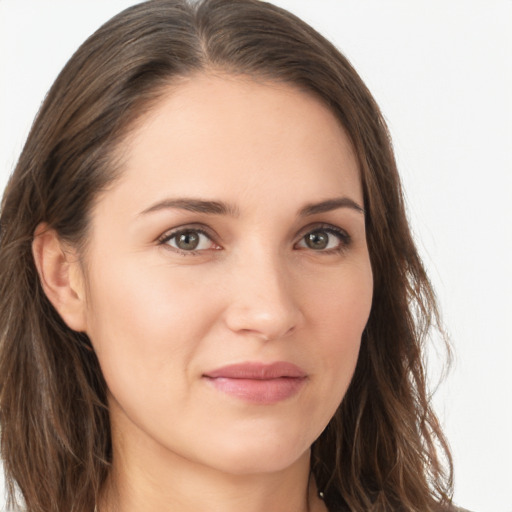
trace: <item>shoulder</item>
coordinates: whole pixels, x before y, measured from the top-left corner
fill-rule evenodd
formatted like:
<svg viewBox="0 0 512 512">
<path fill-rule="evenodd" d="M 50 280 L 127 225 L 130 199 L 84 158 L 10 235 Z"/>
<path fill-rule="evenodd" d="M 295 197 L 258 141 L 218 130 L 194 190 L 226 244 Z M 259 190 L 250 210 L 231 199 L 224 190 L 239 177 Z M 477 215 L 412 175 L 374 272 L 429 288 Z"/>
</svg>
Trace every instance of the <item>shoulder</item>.
<svg viewBox="0 0 512 512">
<path fill-rule="evenodd" d="M 450 509 L 445 512 L 474 512 L 467 509 L 453 505 Z"/>
<path fill-rule="evenodd" d="M 448 508 L 444 507 L 443 508 L 438 510 L 437 512 L 475 512 L 464 508 L 453 505 Z M 340 507 L 332 506 L 328 508 L 329 512 L 346 512 L 347 509 Z"/>
<path fill-rule="evenodd" d="M 477 512 L 475 511 L 471 511 L 465 508 L 454 505 L 454 504 L 450 505 L 444 504 L 446 505 L 441 505 L 435 509 L 435 512 Z M 342 505 L 338 502 L 332 502 L 332 501 L 328 504 L 327 508 L 329 512 L 348 512 L 349 510 L 346 505 Z"/>
<path fill-rule="evenodd" d="M 453 505 L 448 508 L 444 508 L 439 510 L 438 512 L 474 512 L 467 509 Z"/>
</svg>

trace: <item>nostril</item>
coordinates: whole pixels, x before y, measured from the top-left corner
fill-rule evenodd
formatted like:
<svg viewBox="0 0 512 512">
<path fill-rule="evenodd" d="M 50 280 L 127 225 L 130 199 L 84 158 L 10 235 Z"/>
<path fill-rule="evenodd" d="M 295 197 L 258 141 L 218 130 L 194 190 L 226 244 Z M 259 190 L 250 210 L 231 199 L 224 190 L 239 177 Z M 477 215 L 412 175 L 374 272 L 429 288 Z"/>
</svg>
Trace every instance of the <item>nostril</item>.
<svg viewBox="0 0 512 512">
<path fill-rule="evenodd" d="M 249 329 L 244 329 L 241 331 L 245 333 L 245 334 L 253 336 L 259 338 L 264 341 L 267 342 L 271 340 L 270 336 L 264 333 Z"/>
<path fill-rule="evenodd" d="M 250 315 L 236 317 L 233 313 L 227 319 L 228 328 L 232 331 L 244 336 L 256 338 L 266 342 L 277 340 L 291 335 L 296 330 L 297 326 L 295 315 L 289 315 L 271 318 L 267 317 L 264 318 L 255 316 L 251 317 Z"/>
</svg>

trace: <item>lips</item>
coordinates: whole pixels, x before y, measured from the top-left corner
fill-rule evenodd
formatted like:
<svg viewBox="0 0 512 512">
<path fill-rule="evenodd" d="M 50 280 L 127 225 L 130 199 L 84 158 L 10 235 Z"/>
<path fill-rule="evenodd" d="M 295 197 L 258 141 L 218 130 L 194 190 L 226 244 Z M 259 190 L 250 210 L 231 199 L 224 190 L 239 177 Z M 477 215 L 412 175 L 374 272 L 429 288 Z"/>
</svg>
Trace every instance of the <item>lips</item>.
<svg viewBox="0 0 512 512">
<path fill-rule="evenodd" d="M 254 362 L 230 365 L 215 369 L 204 374 L 203 378 L 217 390 L 241 400 L 259 404 L 273 404 L 290 398 L 299 392 L 306 380 L 307 376 L 306 372 L 294 364 L 286 362 L 277 362 L 270 364 L 265 364 Z"/>
</svg>

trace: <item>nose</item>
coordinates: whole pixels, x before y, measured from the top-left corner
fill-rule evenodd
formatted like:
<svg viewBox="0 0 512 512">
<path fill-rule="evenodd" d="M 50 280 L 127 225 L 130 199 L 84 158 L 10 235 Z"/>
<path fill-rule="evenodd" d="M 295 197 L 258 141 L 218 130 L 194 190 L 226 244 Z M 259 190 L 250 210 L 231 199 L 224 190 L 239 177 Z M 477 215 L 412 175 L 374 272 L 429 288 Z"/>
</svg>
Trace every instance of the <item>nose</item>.
<svg viewBox="0 0 512 512">
<path fill-rule="evenodd" d="M 229 283 L 229 304 L 225 312 L 225 321 L 230 330 L 239 334 L 256 337 L 266 341 L 279 339 L 288 336 L 301 326 L 303 317 L 298 300 L 293 291 L 293 280 L 289 274 L 284 263 L 279 261 L 279 257 L 260 252 L 259 255 L 254 255 L 250 258 L 244 258 L 235 268 L 231 268 Z"/>
</svg>

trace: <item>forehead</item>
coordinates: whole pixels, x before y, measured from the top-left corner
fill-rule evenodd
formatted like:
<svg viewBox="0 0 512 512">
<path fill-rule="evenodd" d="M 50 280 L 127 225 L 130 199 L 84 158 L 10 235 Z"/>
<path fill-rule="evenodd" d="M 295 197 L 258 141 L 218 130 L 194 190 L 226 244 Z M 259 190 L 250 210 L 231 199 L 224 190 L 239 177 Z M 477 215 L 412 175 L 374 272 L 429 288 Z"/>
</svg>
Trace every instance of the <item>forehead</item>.
<svg viewBox="0 0 512 512">
<path fill-rule="evenodd" d="M 264 194 L 270 202 L 273 197 L 279 201 L 284 190 L 290 196 L 331 196 L 348 191 L 361 201 L 361 191 L 358 167 L 351 143 L 339 121 L 327 107 L 314 96 L 288 84 L 256 81 L 251 78 L 237 76 L 200 74 L 189 78 L 169 88 L 152 110 L 142 117 L 119 149 L 122 161 L 121 187 L 131 188 L 138 198 L 147 196 L 148 200 L 160 195 L 195 195 L 229 200 L 255 197 Z"/>
</svg>

